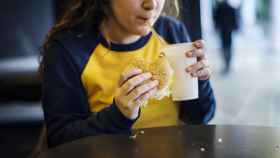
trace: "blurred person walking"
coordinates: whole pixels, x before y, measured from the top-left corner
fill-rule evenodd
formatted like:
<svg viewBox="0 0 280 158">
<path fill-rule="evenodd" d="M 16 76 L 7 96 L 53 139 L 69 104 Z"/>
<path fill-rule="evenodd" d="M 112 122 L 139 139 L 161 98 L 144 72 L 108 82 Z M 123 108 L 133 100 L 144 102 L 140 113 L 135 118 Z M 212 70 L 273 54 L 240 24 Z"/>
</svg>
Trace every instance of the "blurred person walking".
<svg viewBox="0 0 280 158">
<path fill-rule="evenodd" d="M 238 20 L 239 18 L 238 9 L 235 8 L 230 5 L 227 0 L 220 0 L 214 8 L 213 11 L 213 18 L 216 30 L 218 31 L 221 43 L 223 59 L 225 65 L 222 73 L 227 75 L 230 71 L 232 58 L 232 47 L 233 39 L 232 41 L 234 31 L 238 30 L 239 26 Z"/>
</svg>

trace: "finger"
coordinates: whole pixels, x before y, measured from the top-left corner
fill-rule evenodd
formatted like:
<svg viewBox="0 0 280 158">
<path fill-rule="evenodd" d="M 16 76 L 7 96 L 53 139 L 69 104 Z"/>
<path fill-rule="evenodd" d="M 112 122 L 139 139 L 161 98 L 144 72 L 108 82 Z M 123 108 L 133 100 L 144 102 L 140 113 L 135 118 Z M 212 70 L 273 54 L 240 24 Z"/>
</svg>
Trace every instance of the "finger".
<svg viewBox="0 0 280 158">
<path fill-rule="evenodd" d="M 135 105 L 141 105 L 147 101 L 149 99 L 156 94 L 157 90 L 156 86 L 155 88 L 153 88 L 144 94 L 139 97 L 135 100 Z"/>
<path fill-rule="evenodd" d="M 195 49 L 193 49 L 188 51 L 187 51 L 185 55 L 187 56 L 185 57 L 193 57 L 193 55 L 195 51 Z"/>
<path fill-rule="evenodd" d="M 205 68 L 203 69 L 198 71 L 197 75 L 199 80 L 205 80 L 209 79 L 211 75 L 211 71 L 210 68 Z"/>
<path fill-rule="evenodd" d="M 134 100 L 135 100 L 142 95 L 152 89 L 158 86 L 159 82 L 156 80 L 152 81 L 151 81 L 138 87 L 131 91 L 131 93 L 127 96 L 130 98 Z"/>
<path fill-rule="evenodd" d="M 203 50 L 204 49 L 193 49 L 193 50 L 186 52 L 186 57 L 196 57 L 200 60 L 205 58 L 205 54 Z"/>
<path fill-rule="evenodd" d="M 203 49 L 204 47 L 204 40 L 198 40 L 194 42 L 193 41 L 193 46 L 197 48 L 198 49 Z"/>
<path fill-rule="evenodd" d="M 139 85 L 144 81 L 149 80 L 147 79 L 151 79 L 152 75 L 152 74 L 148 72 L 149 73 L 143 73 L 133 77 L 126 81 L 123 85 L 121 89 L 122 89 L 124 93 L 128 94 L 132 90 Z"/>
<path fill-rule="evenodd" d="M 134 69 L 131 69 L 123 73 L 120 78 L 119 83 L 120 88 L 126 81 L 132 77 L 137 75 L 143 72 L 141 71 L 143 70 L 136 68 L 132 68 Z"/>
<path fill-rule="evenodd" d="M 186 68 L 186 72 L 191 73 L 196 73 L 201 69 L 206 68 L 204 67 L 209 67 L 206 63 L 208 62 L 205 60 L 200 60 L 202 61 L 198 61 L 198 62 L 194 64 L 189 66 L 189 67 Z"/>
</svg>

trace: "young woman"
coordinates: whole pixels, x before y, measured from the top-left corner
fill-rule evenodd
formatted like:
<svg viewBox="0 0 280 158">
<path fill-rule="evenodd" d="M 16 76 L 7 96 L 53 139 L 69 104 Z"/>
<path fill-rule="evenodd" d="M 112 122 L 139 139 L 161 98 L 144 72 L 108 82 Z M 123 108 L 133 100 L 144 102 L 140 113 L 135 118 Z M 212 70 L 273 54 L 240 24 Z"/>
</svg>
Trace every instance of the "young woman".
<svg viewBox="0 0 280 158">
<path fill-rule="evenodd" d="M 194 45 L 196 49 L 186 53 L 186 57 L 197 57 L 198 63 L 186 68 L 186 72 L 199 78 L 199 99 L 175 103 L 168 97 L 158 100 L 150 100 L 147 107 L 141 109 L 140 104 L 150 99 L 157 92 L 158 81 L 149 79 L 153 78 L 150 73 L 144 73 L 139 69 L 132 69 L 128 71 L 124 71 L 127 65 L 136 57 L 140 57 L 150 61 L 156 59 L 163 45 L 157 35 L 151 32 L 149 25 L 154 25 L 158 33 L 167 43 L 189 42 L 188 34 L 182 23 L 170 17 L 160 17 L 165 0 L 74 0 L 71 8 L 67 10 L 64 16 L 52 29 L 44 45 L 41 66 L 43 89 L 43 96 L 42 100 L 48 136 L 48 143 L 50 147 L 83 137 L 104 134 L 129 134 L 131 129 L 179 125 L 179 117 L 186 123 L 206 123 L 213 117 L 215 109 L 215 99 L 208 79 L 210 75 L 203 49 L 202 41 L 196 41 Z"/>
</svg>

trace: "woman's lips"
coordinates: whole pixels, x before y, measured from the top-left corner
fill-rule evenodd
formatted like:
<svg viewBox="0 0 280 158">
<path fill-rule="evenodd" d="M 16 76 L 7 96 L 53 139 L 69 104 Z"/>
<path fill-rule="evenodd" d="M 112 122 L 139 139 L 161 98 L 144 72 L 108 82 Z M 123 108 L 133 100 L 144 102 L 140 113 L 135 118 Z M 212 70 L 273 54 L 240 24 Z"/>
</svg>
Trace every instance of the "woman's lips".
<svg viewBox="0 0 280 158">
<path fill-rule="evenodd" d="M 140 16 L 136 18 L 145 23 L 146 23 L 152 20 L 152 18 L 150 17 L 142 17 Z"/>
<path fill-rule="evenodd" d="M 148 20 L 152 18 L 149 17 L 138 17 L 144 20 Z"/>
</svg>

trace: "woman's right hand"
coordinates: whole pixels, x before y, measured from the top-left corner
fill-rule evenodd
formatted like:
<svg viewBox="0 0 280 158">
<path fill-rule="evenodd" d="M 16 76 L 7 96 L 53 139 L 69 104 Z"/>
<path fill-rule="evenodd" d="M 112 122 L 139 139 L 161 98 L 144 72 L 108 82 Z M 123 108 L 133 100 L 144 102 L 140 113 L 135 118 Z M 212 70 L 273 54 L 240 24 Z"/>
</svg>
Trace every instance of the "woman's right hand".
<svg viewBox="0 0 280 158">
<path fill-rule="evenodd" d="M 115 101 L 116 105 L 122 113 L 125 116 L 129 119 L 135 119 L 138 117 L 141 104 L 143 103 L 152 97 L 156 93 L 159 82 L 155 79 L 153 82 L 151 73 L 142 73 L 142 70 L 135 68 L 125 72 L 121 75 L 119 83 L 118 92 L 115 98 Z"/>
</svg>

